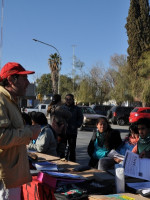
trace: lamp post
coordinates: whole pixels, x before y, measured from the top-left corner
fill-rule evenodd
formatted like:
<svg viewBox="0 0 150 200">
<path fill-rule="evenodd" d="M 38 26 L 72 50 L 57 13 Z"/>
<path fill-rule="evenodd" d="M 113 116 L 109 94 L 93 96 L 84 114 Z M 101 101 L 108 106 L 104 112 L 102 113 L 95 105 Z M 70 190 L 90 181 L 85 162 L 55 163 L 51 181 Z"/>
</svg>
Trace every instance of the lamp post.
<svg viewBox="0 0 150 200">
<path fill-rule="evenodd" d="M 59 56 L 59 65 L 58 78 L 58 95 L 60 92 L 60 54 L 58 50 L 55 46 L 52 45 L 36 39 L 32 39 L 36 42 L 38 42 L 51 47 L 55 49 L 57 52 Z"/>
</svg>

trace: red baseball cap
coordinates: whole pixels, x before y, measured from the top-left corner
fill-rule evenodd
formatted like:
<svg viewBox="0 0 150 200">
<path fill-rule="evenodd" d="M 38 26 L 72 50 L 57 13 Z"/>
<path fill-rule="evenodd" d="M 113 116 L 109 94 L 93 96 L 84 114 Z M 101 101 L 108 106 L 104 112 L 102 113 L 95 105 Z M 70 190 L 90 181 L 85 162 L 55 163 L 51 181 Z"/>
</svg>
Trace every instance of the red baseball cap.
<svg viewBox="0 0 150 200">
<path fill-rule="evenodd" d="M 9 76 L 16 74 L 24 75 L 27 74 L 33 74 L 36 72 L 32 71 L 26 71 L 19 63 L 13 62 L 8 62 L 8 63 L 4 65 L 0 72 L 0 77 L 2 81 L 3 79 L 8 77 Z"/>
</svg>

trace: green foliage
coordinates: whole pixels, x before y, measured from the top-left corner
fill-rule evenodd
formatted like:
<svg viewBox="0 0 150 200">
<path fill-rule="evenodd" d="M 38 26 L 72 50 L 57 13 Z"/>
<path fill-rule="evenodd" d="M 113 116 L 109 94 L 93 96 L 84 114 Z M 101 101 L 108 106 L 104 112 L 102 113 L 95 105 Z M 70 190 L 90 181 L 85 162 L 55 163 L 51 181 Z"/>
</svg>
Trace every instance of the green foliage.
<svg viewBox="0 0 150 200">
<path fill-rule="evenodd" d="M 144 52 L 148 50 L 149 48 L 150 50 L 150 17 L 149 10 L 150 12 L 149 8 L 150 10 L 149 4 L 149 0 L 139 0 L 140 10 L 140 16 L 138 20 L 139 25 L 141 33 L 140 44 L 142 52 Z"/>
<path fill-rule="evenodd" d="M 136 64 L 141 54 L 140 39 L 140 29 L 138 21 L 140 14 L 140 10 L 139 1 L 137 0 L 131 0 L 130 2 L 130 6 L 128 15 L 127 20 L 127 24 L 125 26 L 127 30 L 128 40 L 128 42 L 129 46 L 127 50 L 128 52 L 128 60 L 130 67 L 132 67 L 135 71 L 136 67 Z"/>
<path fill-rule="evenodd" d="M 52 88 L 54 94 L 58 93 L 58 89 L 59 77 L 59 72 L 61 68 L 60 65 L 61 67 L 61 59 L 60 55 L 59 55 L 56 53 L 52 54 L 51 53 L 49 60 L 48 58 L 48 63 L 50 67 L 51 72 Z"/>
<path fill-rule="evenodd" d="M 62 64 L 62 58 L 56 53 L 52 54 L 50 54 L 50 58 L 48 60 L 49 65 L 54 64 L 52 63 L 56 63 L 57 67 L 60 67 L 59 64 L 59 62 L 61 66 Z M 58 69 L 60 70 L 62 68 Z"/>
<path fill-rule="evenodd" d="M 91 86 L 89 79 L 89 77 L 88 76 L 84 77 L 80 82 L 80 85 L 78 89 L 77 91 L 76 89 L 75 96 L 75 97 L 77 101 L 77 103 L 84 102 L 86 104 L 92 101 L 93 99 L 93 94 L 92 96 L 93 92 L 92 90 L 93 88 Z"/>
<path fill-rule="evenodd" d="M 131 67 L 137 74 L 139 69 L 137 65 L 139 59 L 142 53 L 147 50 L 150 49 L 150 22 L 149 9 L 149 5 L 148 0 L 131 0 L 130 2 L 130 6 L 128 15 L 127 19 L 127 23 L 125 26 L 127 30 L 128 40 L 129 47 L 128 48 L 128 62 L 130 67 Z"/>
<path fill-rule="evenodd" d="M 132 96 L 131 87 L 132 78 L 132 74 L 129 73 L 129 67 L 128 69 L 127 59 L 125 55 L 121 55 L 115 54 L 115 55 L 111 57 L 110 63 L 111 63 L 113 67 L 114 65 L 114 69 L 109 69 L 107 73 L 107 78 L 109 75 L 109 80 L 110 80 L 109 84 L 111 85 L 111 89 L 112 88 L 110 93 L 111 99 L 115 99 L 118 105 L 122 104 L 123 102 L 129 100 L 127 101 L 131 101 L 133 100 Z M 108 81 L 108 78 L 107 79 Z"/>
<path fill-rule="evenodd" d="M 82 76 L 79 80 L 78 78 L 78 87 L 76 88 L 75 95 L 78 103 L 82 102 L 86 104 L 93 102 L 102 104 L 103 102 L 108 100 L 109 98 L 109 96 L 110 88 L 105 76 L 105 73 L 102 67 L 98 66 L 95 66 L 91 69 L 90 74 Z"/>
<path fill-rule="evenodd" d="M 128 71 L 130 75 L 130 80 L 129 78 L 131 88 L 131 92 L 134 97 L 135 98 L 147 104 L 148 100 L 146 93 L 149 94 L 148 89 L 147 91 L 148 82 L 150 74 L 150 23 L 149 2 L 149 0 L 131 0 L 130 3 L 129 13 L 128 14 L 126 28 L 127 29 L 128 41 L 129 46 L 128 49 L 128 62 L 129 66 Z"/>
<path fill-rule="evenodd" d="M 148 52 L 144 52 L 141 56 L 138 62 L 139 70 L 139 74 L 138 75 L 143 78 L 147 78 L 146 79 L 150 77 L 150 51 L 146 51 Z"/>
<path fill-rule="evenodd" d="M 150 89 L 150 84 L 149 80 L 147 81 L 146 81 L 144 85 L 144 89 L 142 95 L 143 101 L 145 106 L 150 106 L 150 91 L 149 87 Z"/>
<path fill-rule="evenodd" d="M 67 93 L 72 93 L 73 83 L 71 78 L 65 75 L 61 75 L 60 78 L 60 93 L 62 96 L 63 99 L 65 97 Z"/>
<path fill-rule="evenodd" d="M 52 88 L 51 75 L 49 74 L 43 74 L 41 77 L 36 80 L 37 89 L 37 93 L 39 93 L 43 95 L 47 95 L 51 93 L 52 93 Z"/>
</svg>

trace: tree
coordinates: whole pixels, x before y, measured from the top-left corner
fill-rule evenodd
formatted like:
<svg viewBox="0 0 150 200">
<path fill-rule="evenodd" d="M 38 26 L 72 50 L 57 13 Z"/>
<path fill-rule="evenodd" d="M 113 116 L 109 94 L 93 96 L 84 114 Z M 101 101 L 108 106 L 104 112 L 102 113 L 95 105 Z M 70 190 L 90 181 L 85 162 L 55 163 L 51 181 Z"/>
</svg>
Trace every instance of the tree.
<svg viewBox="0 0 150 200">
<path fill-rule="evenodd" d="M 125 26 L 127 30 L 129 48 L 128 46 L 128 62 L 129 66 L 128 71 L 131 77 L 131 87 L 133 96 L 137 99 L 146 102 L 144 101 L 148 98 L 143 97 L 146 95 L 146 91 L 145 86 L 149 76 L 150 70 L 149 71 L 148 57 L 150 50 L 150 23 L 149 4 L 149 0 L 131 0 L 130 2 L 130 6 L 128 15 L 127 19 L 127 23 Z"/>
<path fill-rule="evenodd" d="M 52 93 L 52 86 L 51 75 L 49 74 L 43 74 L 41 77 L 36 79 L 36 81 L 37 89 L 36 87 L 37 93 L 38 93 L 42 95 L 43 97 L 43 95 L 47 95 L 51 93 Z"/>
<path fill-rule="evenodd" d="M 59 77 L 60 65 L 62 64 L 61 59 L 61 58 L 56 52 L 55 54 L 51 54 L 49 60 L 48 58 L 48 62 L 51 72 L 52 88 L 54 94 L 57 94 L 58 92 L 58 85 Z"/>
<path fill-rule="evenodd" d="M 61 75 L 60 78 L 60 83 L 61 81 L 60 88 L 60 93 L 63 99 L 65 96 L 67 95 L 65 94 L 72 93 L 73 83 L 72 78 L 69 77 L 65 75 Z"/>
<path fill-rule="evenodd" d="M 131 90 L 131 85 L 130 87 L 131 81 L 131 77 L 133 76 L 130 76 L 129 70 L 127 62 L 127 58 L 126 55 L 121 55 L 115 54 L 111 57 L 110 62 L 113 68 L 108 70 L 106 74 L 106 79 L 109 84 L 111 88 L 111 90 L 110 94 L 111 98 L 116 100 L 117 104 L 120 105 L 125 101 L 131 101 L 133 100 Z"/>
<path fill-rule="evenodd" d="M 139 0 L 131 0 L 130 2 L 130 6 L 127 19 L 127 22 L 125 26 L 127 30 L 128 40 L 128 42 L 129 46 L 127 50 L 128 54 L 128 62 L 130 66 L 133 70 L 136 70 L 136 65 L 139 58 L 141 54 L 140 39 L 141 32 L 140 29 L 138 21 L 140 14 L 140 9 Z"/>
<path fill-rule="evenodd" d="M 109 85 L 106 80 L 105 77 L 105 72 L 103 68 L 97 64 L 96 66 L 93 66 L 89 74 L 88 75 L 86 74 L 83 76 L 78 78 L 78 82 L 76 78 L 76 86 L 75 96 L 77 100 L 77 102 L 81 102 L 86 104 L 93 103 L 98 103 L 102 104 L 104 101 L 108 100 L 109 93 L 110 89 Z"/>
<path fill-rule="evenodd" d="M 140 44 L 142 52 L 142 53 L 148 50 L 150 50 L 150 16 L 149 12 L 150 14 L 149 0 L 139 0 L 140 10 L 140 16 L 138 21 L 141 32 Z"/>
<path fill-rule="evenodd" d="M 80 78 L 80 83 L 78 89 L 76 91 L 75 96 L 77 103 L 83 103 L 88 105 L 90 101 L 91 103 L 93 100 L 93 89 L 90 81 L 90 77 L 88 75 L 84 75 L 86 76 L 82 77 L 82 81 Z"/>
<path fill-rule="evenodd" d="M 137 72 L 139 68 L 137 67 L 137 63 L 141 55 L 144 51 L 150 50 L 150 22 L 149 9 L 149 5 L 148 0 L 131 0 L 130 3 L 129 14 L 128 12 L 127 22 L 125 26 L 127 30 L 128 40 L 128 42 L 129 46 L 127 52 L 128 50 L 129 57 L 128 55 L 128 60 L 130 67 L 132 67 L 135 72 Z"/>
<path fill-rule="evenodd" d="M 39 94 L 43 96 L 46 95 L 51 94 L 53 92 L 52 87 L 51 74 L 43 74 L 41 77 L 36 79 L 37 90 L 37 94 Z M 60 93 L 63 99 L 65 97 L 67 93 L 72 93 L 72 87 L 73 83 L 71 78 L 65 75 L 61 75 L 60 78 L 61 83 L 60 86 Z"/>
<path fill-rule="evenodd" d="M 92 85 L 93 95 L 93 99 L 94 99 L 96 103 L 100 103 L 101 104 L 105 101 L 106 101 L 107 98 L 106 97 L 109 92 L 107 91 L 109 90 L 108 87 L 109 87 L 106 81 L 105 76 L 105 71 L 103 67 L 98 65 L 97 63 L 95 67 L 94 65 L 90 72 L 90 82 Z"/>
</svg>

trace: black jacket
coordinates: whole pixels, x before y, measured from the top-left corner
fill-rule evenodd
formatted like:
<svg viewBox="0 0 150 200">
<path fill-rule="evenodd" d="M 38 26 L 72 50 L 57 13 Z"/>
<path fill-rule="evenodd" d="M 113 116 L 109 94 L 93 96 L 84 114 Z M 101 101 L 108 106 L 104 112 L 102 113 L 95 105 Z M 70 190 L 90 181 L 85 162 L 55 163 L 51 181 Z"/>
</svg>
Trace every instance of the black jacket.
<svg viewBox="0 0 150 200">
<path fill-rule="evenodd" d="M 68 123 L 67 134 L 77 134 L 77 130 L 80 126 L 81 128 L 81 126 L 83 122 L 83 114 L 81 108 L 80 108 L 77 106 L 73 104 L 74 105 L 68 106 L 66 104 L 66 106 L 71 113 L 72 115 L 70 119 L 69 118 Z"/>
<path fill-rule="evenodd" d="M 108 145 L 107 147 L 109 151 L 113 149 L 117 149 L 122 143 L 122 139 L 121 138 L 120 133 L 119 131 L 114 129 L 110 129 L 109 132 L 107 139 L 107 143 Z M 98 161 L 99 160 L 92 157 L 92 156 L 94 152 L 94 145 L 96 138 L 96 132 L 98 131 L 94 131 L 93 134 L 93 135 L 88 146 L 88 150 L 87 148 L 88 154 L 91 158 L 89 162 L 89 165 L 92 167 L 97 167 Z"/>
</svg>

